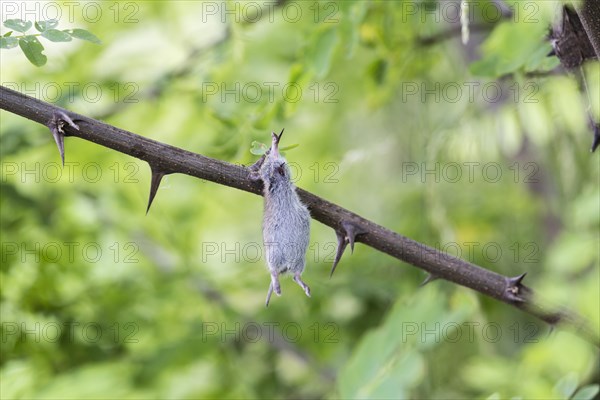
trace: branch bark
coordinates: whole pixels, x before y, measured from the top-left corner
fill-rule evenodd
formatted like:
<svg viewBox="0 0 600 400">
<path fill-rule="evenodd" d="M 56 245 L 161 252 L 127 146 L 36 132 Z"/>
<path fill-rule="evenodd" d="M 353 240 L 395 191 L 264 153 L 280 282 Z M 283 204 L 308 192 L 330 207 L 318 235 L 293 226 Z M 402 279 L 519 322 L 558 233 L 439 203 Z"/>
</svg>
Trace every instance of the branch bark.
<svg viewBox="0 0 600 400">
<path fill-rule="evenodd" d="M 523 275 L 511 278 L 485 269 L 410 239 L 304 190 L 297 188 L 298 194 L 310 211 L 312 218 L 334 229 L 339 243 L 337 261 L 348 243 L 353 247 L 355 240 L 430 273 L 427 280 L 443 279 L 471 289 L 515 307 L 552 325 L 568 328 L 600 348 L 600 337 L 586 319 L 573 311 L 544 304 L 529 287 L 522 284 Z M 65 136 L 75 136 L 115 150 L 147 162 L 153 171 L 153 176 L 175 173 L 181 173 L 260 195 L 262 194 L 262 183 L 249 179 L 249 170 L 245 167 L 213 159 L 143 137 L 82 115 L 75 114 L 53 105 L 0 86 L 0 108 L 42 124 L 56 123 L 57 116 L 66 114 L 79 126 L 78 130 L 66 123 L 63 127 Z"/>
<path fill-rule="evenodd" d="M 589 40 L 593 46 L 597 59 L 600 60 L 600 2 L 596 0 L 584 0 L 582 7 L 575 7 Z"/>
</svg>

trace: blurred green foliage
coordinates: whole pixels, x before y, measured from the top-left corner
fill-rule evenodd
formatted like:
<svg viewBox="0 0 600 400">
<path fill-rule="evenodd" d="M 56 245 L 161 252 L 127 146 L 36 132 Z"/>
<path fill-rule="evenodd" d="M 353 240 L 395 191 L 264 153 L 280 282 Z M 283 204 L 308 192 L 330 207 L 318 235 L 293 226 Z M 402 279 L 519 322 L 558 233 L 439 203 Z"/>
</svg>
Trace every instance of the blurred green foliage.
<svg viewBox="0 0 600 400">
<path fill-rule="evenodd" d="M 470 6 L 470 43 L 462 46 L 454 2 L 312 1 L 271 3 L 154 1 L 82 3 L 73 8 L 74 21 L 60 19 L 61 26 L 85 27 L 103 39 L 101 47 L 74 42 L 49 45 L 47 65 L 37 69 L 16 52 L 1 50 L 1 84 L 150 138 L 233 163 L 251 164 L 271 132 L 286 127 L 285 145 L 301 144 L 286 154 L 298 185 L 404 235 L 510 277 L 527 271 L 526 281 L 549 302 L 578 310 L 598 329 L 600 304 L 599 261 L 600 203 L 598 154 L 590 154 L 591 135 L 585 110 L 600 118 L 600 69 L 597 62 L 585 65 L 587 96 L 570 76 L 528 77 L 527 72 L 552 70 L 558 63 L 547 54 L 546 29 L 561 1 L 509 2 L 515 14 L 506 20 L 493 17 L 497 2 L 477 1 Z M 0 394 L 2 398 L 567 398 L 591 399 L 598 394 L 598 349 L 571 333 L 550 328 L 518 310 L 441 280 L 420 288 L 423 272 L 361 245 L 343 257 L 334 277 L 328 277 L 335 248 L 334 231 L 313 221 L 305 278 L 314 296 L 308 300 L 290 279 L 282 281 L 283 296 L 263 306 L 269 278 L 261 252 L 262 199 L 244 192 L 178 175 L 166 176 L 148 216 L 144 216 L 151 170 L 143 162 L 79 139 L 66 138 L 66 167 L 62 168 L 53 140 L 46 127 L 1 111 L 1 344 Z"/>
</svg>

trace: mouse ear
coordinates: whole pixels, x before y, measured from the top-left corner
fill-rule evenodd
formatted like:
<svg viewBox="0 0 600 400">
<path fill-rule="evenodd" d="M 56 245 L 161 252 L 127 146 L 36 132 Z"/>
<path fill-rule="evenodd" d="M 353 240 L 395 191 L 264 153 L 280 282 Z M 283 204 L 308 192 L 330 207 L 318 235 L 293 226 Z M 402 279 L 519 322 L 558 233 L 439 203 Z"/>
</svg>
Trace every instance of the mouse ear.
<svg viewBox="0 0 600 400">
<path fill-rule="evenodd" d="M 285 176 L 285 163 L 283 163 L 277 167 L 277 171 L 280 175 Z"/>
</svg>

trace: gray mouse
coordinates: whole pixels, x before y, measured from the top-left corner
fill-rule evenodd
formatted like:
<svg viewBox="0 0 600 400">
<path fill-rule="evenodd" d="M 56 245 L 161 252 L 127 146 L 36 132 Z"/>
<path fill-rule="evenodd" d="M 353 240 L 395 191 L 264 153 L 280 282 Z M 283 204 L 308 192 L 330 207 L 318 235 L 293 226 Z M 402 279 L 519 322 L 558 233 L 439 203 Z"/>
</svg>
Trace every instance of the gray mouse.
<svg viewBox="0 0 600 400">
<path fill-rule="evenodd" d="M 271 280 L 266 299 L 266 306 L 268 306 L 273 290 L 278 296 L 282 295 L 278 275 L 287 274 L 293 275 L 293 279 L 310 298 L 310 287 L 302 281 L 301 275 L 305 268 L 310 229 L 310 215 L 308 209 L 301 201 L 291 180 L 290 170 L 285 159 L 279 152 L 279 144 L 283 131 L 279 135 L 272 133 L 272 146 L 255 164 L 250 167 L 250 177 L 254 180 L 263 180 L 264 212 L 262 229 L 267 265 L 271 276 Z"/>
</svg>

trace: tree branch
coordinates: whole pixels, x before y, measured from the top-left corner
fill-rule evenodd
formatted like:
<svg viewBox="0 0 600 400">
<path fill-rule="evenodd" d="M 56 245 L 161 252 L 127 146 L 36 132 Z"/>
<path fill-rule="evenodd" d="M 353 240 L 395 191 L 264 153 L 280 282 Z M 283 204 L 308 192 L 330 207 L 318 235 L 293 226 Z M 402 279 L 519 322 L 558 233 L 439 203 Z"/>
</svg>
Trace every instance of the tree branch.
<svg viewBox="0 0 600 400">
<path fill-rule="evenodd" d="M 524 275 L 512 278 L 487 270 L 458 258 L 439 251 L 389 230 L 352 212 L 299 188 L 297 192 L 310 211 L 312 218 L 334 229 L 338 238 L 339 247 L 336 264 L 348 243 L 353 247 L 355 240 L 426 271 L 430 274 L 428 281 L 440 278 L 469 288 L 520 309 L 550 324 L 563 326 L 572 330 L 600 348 L 600 338 L 585 318 L 567 309 L 554 309 L 537 298 L 531 289 L 521 283 Z M 249 179 L 249 170 L 245 167 L 210 158 L 146 138 L 87 117 L 69 112 L 53 105 L 0 86 L 0 108 L 45 125 L 59 125 L 59 132 L 67 136 L 75 136 L 104 146 L 147 162 L 152 170 L 153 176 L 175 173 L 181 173 L 235 188 L 255 194 L 262 194 L 262 183 Z M 79 129 L 65 121 L 56 123 L 61 114 L 70 117 Z M 160 176 L 156 180 L 155 187 L 160 181 Z"/>
<path fill-rule="evenodd" d="M 596 58 L 600 61 L 600 2 L 596 0 L 584 0 L 582 7 L 574 7 L 580 19 L 588 38 L 592 45 L 596 54 Z"/>
</svg>

